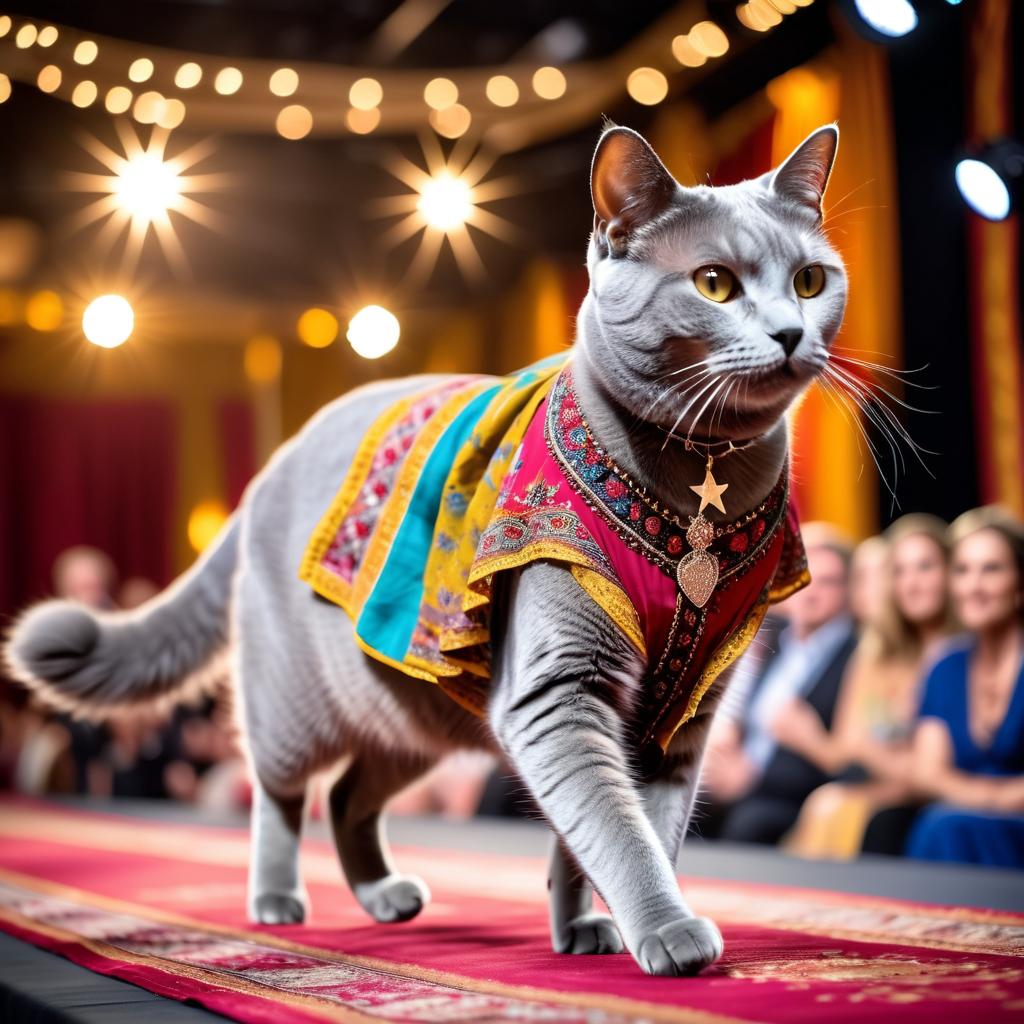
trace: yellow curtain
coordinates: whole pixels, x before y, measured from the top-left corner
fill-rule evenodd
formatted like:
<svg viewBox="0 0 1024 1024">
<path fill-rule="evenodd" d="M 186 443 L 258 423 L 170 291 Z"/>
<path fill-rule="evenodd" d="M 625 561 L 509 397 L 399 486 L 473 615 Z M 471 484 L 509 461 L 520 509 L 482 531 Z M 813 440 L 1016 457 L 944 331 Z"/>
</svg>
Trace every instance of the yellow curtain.
<svg viewBox="0 0 1024 1024">
<path fill-rule="evenodd" d="M 767 95 L 777 109 L 773 139 L 773 164 L 777 165 L 816 127 L 837 120 L 840 131 L 839 152 L 825 199 L 825 230 L 844 258 L 849 277 L 849 301 L 844 324 L 836 345 L 865 352 L 864 358 L 896 366 L 900 359 L 899 332 L 900 316 L 897 202 L 887 66 L 884 50 L 859 38 L 838 22 L 839 41 L 822 59 L 792 70 L 769 84 Z M 856 540 L 876 532 L 878 480 L 868 449 L 852 419 L 859 413 L 845 401 L 841 406 L 817 384 L 805 397 L 794 417 L 794 467 L 802 517 L 830 521 Z"/>
</svg>

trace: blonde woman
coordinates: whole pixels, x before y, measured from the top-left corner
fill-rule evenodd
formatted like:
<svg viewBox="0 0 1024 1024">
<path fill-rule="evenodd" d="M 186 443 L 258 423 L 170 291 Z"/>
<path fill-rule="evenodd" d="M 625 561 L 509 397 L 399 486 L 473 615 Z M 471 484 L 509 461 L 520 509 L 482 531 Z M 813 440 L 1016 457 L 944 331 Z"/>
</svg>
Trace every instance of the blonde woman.
<svg viewBox="0 0 1024 1024">
<path fill-rule="evenodd" d="M 841 778 L 817 789 L 805 803 L 785 846 L 793 853 L 810 857 L 850 858 L 859 852 L 865 827 L 877 809 L 905 803 L 911 796 L 911 737 L 923 677 L 953 628 L 947 585 L 949 554 L 946 523 L 928 514 L 910 514 L 895 522 L 883 535 L 888 547 L 886 586 L 876 613 L 867 623 L 842 685 L 832 732 L 787 711 L 776 720 L 776 736 L 827 773 Z"/>
</svg>

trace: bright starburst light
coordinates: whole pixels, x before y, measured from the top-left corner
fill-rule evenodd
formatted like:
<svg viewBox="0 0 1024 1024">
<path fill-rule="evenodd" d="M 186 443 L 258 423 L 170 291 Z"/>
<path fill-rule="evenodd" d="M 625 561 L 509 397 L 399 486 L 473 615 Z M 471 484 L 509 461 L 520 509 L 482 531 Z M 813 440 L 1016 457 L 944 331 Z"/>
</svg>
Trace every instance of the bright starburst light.
<svg viewBox="0 0 1024 1024">
<path fill-rule="evenodd" d="M 115 121 L 122 152 L 116 152 L 92 135 L 84 137 L 83 146 L 110 174 L 71 172 L 66 177 L 68 187 L 78 191 L 104 194 L 83 209 L 72 226 L 82 228 L 105 219 L 98 237 L 100 244 L 112 249 L 127 227 L 123 261 L 126 269 L 135 269 L 151 227 L 169 263 L 179 270 L 187 270 L 187 260 L 171 217 L 172 213 L 212 228 L 217 217 L 210 208 L 192 198 L 193 193 L 214 191 L 231 183 L 224 174 L 184 174 L 211 154 L 212 144 L 207 140 L 197 143 L 172 158 L 165 156 L 170 133 L 159 127 L 154 127 L 145 148 L 132 127 L 125 122 Z"/>
<path fill-rule="evenodd" d="M 428 278 L 436 265 L 443 244 L 446 238 L 464 277 L 478 279 L 483 276 L 485 270 L 469 227 L 506 241 L 512 241 L 517 231 L 508 221 L 481 207 L 485 203 L 509 197 L 522 190 L 512 178 L 483 180 L 497 158 L 477 149 L 464 138 L 459 140 L 446 158 L 436 137 L 426 135 L 421 141 L 425 168 L 396 153 L 385 165 L 388 171 L 410 189 L 409 193 L 382 200 L 376 204 L 380 216 L 402 216 L 384 236 L 386 244 L 398 245 L 420 234 L 421 238 L 409 272 L 410 278 L 418 282 Z"/>
</svg>

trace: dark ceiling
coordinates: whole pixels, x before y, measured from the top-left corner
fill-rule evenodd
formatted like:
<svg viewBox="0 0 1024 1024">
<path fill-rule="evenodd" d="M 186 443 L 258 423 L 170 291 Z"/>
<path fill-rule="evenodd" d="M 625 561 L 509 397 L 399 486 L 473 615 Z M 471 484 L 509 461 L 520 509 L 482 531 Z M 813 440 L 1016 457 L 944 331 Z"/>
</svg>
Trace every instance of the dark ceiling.
<svg viewBox="0 0 1024 1024">
<path fill-rule="evenodd" d="M 328 303 L 354 281 L 379 280 L 384 288 L 400 287 L 411 259 L 414 242 L 390 249 L 380 242 L 388 223 L 367 214 L 375 199 L 408 191 L 382 168 L 396 146 L 415 161 L 421 152 L 418 140 L 370 137 L 308 138 L 296 143 L 269 136 L 223 135 L 199 171 L 230 174 L 232 187 L 201 199 L 219 214 L 215 230 L 177 220 L 193 280 L 210 289 L 268 302 Z M 152 0 L 132 3 L 41 2 L 17 5 L 19 13 L 122 38 L 210 53 L 349 63 L 370 59 L 376 29 L 396 5 L 365 0 L 223 0 Z M 80 275 L 117 265 L 116 255 L 99 246 L 96 227 L 69 234 L 68 224 L 91 198 L 65 189 L 63 171 L 103 171 L 79 144 L 84 132 L 115 145 L 113 118 L 96 108 L 83 111 L 17 82 L 10 100 L 0 106 L 0 132 L 6 156 L 0 164 L 0 216 L 28 217 L 43 228 L 44 245 L 33 283 L 61 288 Z M 523 59 L 551 60 L 560 46 L 566 60 L 599 57 L 620 48 L 674 5 L 613 0 L 522 1 L 512 4 L 453 2 L 394 63 L 440 67 Z M 483 285 L 468 286 L 447 251 L 416 304 L 450 304 L 506 288 L 527 261 L 541 254 L 581 263 L 591 219 L 587 175 L 591 151 L 600 127 L 597 119 L 588 129 L 500 159 L 491 176 L 511 175 L 524 184 L 521 194 L 488 207 L 517 226 L 521 238 L 512 244 L 473 233 L 488 273 Z M 770 78 L 813 56 L 833 39 L 828 3 L 820 0 L 767 35 L 753 38 L 740 60 L 728 55 L 690 93 L 711 119 L 761 88 Z M 171 272 L 154 239 L 149 238 L 137 273 L 158 282 Z M 607 115 L 643 131 L 654 114 L 627 98 Z M 711 3 L 734 34 L 743 31 L 732 15 L 734 5 Z M 171 141 L 170 155 L 196 141 L 185 124 Z"/>
</svg>

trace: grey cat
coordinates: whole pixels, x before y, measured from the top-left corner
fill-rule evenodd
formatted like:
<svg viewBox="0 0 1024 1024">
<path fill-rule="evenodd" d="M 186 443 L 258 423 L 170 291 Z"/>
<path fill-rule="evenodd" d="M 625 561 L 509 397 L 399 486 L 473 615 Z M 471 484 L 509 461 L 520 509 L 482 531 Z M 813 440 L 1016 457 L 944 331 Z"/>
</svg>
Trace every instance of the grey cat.
<svg viewBox="0 0 1024 1024">
<path fill-rule="evenodd" d="M 705 696 L 695 717 L 678 730 L 655 777 L 639 781 L 625 739 L 647 664 L 562 565 L 538 561 L 512 574 L 496 596 L 491 700 L 485 725 L 432 685 L 411 679 L 365 656 L 354 642 L 350 620 L 296 578 L 308 539 L 349 466 L 359 438 L 386 406 L 438 379 L 420 377 L 366 386 L 329 404 L 275 454 L 211 549 L 164 593 L 132 613 L 95 613 L 67 602 L 47 601 L 29 609 L 13 627 L 5 652 L 10 671 L 54 705 L 89 714 L 175 695 L 187 680 L 229 645 L 255 786 L 248 911 L 258 923 L 300 922 L 308 905 L 297 861 L 305 793 L 311 773 L 342 765 L 329 794 L 330 814 L 341 865 L 359 903 L 378 922 L 408 921 L 430 897 L 424 882 L 395 870 L 381 826 L 385 803 L 449 752 L 461 748 L 501 749 L 513 765 L 556 833 L 550 868 L 550 920 L 554 950 L 566 953 L 630 953 L 648 974 L 691 975 L 717 959 L 724 948 L 716 925 L 690 911 L 673 870 L 694 801 L 709 724 L 727 681 L 723 676 Z M 682 516 L 698 511 L 690 485 L 703 477 L 704 460 L 671 435 L 757 440 L 716 465 L 718 477 L 728 483 L 731 518 L 756 506 L 776 483 L 788 454 L 787 408 L 822 369 L 844 313 L 847 285 L 842 261 L 823 233 L 821 201 L 836 153 L 839 130 L 830 124 L 811 134 L 774 172 L 729 187 L 680 186 L 641 135 L 619 126 L 606 127 L 595 152 L 591 177 L 595 217 L 587 258 L 591 287 L 581 307 L 572 361 L 578 399 L 595 435 L 634 479 Z M 592 912 L 592 891 L 600 892 L 612 917 Z"/>
</svg>

